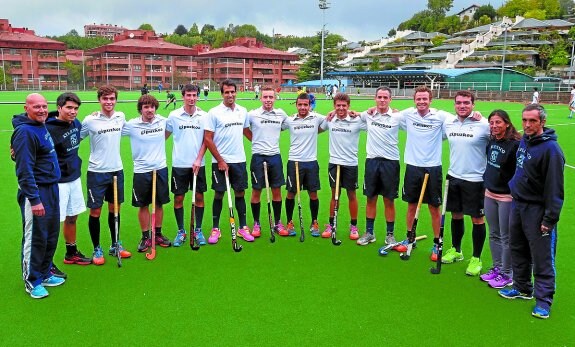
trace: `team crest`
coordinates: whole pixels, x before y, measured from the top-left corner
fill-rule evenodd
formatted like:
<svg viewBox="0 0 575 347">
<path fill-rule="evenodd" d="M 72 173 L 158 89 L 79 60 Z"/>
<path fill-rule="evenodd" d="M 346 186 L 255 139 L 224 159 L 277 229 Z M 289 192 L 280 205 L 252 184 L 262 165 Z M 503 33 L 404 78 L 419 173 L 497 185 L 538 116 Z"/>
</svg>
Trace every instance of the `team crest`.
<svg viewBox="0 0 575 347">
<path fill-rule="evenodd" d="M 492 162 L 496 162 L 497 160 L 497 158 L 499 154 L 499 152 L 495 151 L 494 150 L 491 154 L 490 161 Z"/>
<path fill-rule="evenodd" d="M 78 145 L 77 144 L 78 142 L 77 138 L 77 134 L 72 134 L 70 137 L 70 142 L 72 146 Z"/>
</svg>

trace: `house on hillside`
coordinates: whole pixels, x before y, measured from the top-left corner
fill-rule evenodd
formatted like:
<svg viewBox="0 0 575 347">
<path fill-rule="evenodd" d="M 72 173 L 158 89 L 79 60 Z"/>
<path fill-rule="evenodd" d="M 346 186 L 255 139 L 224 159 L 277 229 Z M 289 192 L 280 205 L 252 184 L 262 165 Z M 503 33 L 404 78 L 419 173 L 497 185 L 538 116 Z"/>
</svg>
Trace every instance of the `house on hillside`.
<svg viewBox="0 0 575 347">
<path fill-rule="evenodd" d="M 479 5 L 474 4 L 470 6 L 465 8 L 456 14 L 460 19 L 461 22 L 468 21 L 473 18 L 473 17 L 475 13 L 480 7 Z"/>
</svg>

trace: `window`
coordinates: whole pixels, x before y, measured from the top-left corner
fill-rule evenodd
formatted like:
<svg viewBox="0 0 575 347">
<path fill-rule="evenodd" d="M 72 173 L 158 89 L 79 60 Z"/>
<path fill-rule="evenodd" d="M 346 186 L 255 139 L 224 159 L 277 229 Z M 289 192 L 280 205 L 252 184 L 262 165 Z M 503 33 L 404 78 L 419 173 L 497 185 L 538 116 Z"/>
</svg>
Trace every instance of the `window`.
<svg viewBox="0 0 575 347">
<path fill-rule="evenodd" d="M 142 82 L 141 76 L 134 76 L 133 78 L 133 82 L 138 84 Z"/>
<path fill-rule="evenodd" d="M 141 65 L 133 65 L 133 70 L 136 71 L 141 71 Z"/>
</svg>

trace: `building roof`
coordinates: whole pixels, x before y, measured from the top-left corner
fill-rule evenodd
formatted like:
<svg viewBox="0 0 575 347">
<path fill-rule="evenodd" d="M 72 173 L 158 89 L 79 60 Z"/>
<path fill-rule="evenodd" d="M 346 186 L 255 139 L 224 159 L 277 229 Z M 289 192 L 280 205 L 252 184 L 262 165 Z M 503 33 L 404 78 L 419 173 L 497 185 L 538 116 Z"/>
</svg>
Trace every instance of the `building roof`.
<svg viewBox="0 0 575 347">
<path fill-rule="evenodd" d="M 474 8 L 478 9 L 480 6 L 476 4 L 472 4 L 472 5 L 465 8 L 460 11 L 461 12 L 456 13 L 457 16 L 461 15 L 467 11 L 473 8 Z"/>
<path fill-rule="evenodd" d="M 0 32 L 0 45 L 4 48 L 34 49 L 57 50 L 66 50 L 66 45 L 62 42 L 42 37 L 37 36 L 32 34 L 16 32 Z"/>
<path fill-rule="evenodd" d="M 191 48 L 174 44 L 167 42 L 160 38 L 146 38 L 142 39 L 136 36 L 121 40 L 89 50 L 86 53 L 90 55 L 104 53 L 139 53 L 164 55 L 185 56 L 196 56 L 198 55 L 197 51 Z"/>
<path fill-rule="evenodd" d="M 294 61 L 299 59 L 297 54 L 290 53 L 265 47 L 257 47 L 253 46 L 249 47 L 241 46 L 230 46 L 216 49 L 205 52 L 199 53 L 199 57 L 210 58 L 245 58 L 268 59 L 277 59 Z"/>
</svg>

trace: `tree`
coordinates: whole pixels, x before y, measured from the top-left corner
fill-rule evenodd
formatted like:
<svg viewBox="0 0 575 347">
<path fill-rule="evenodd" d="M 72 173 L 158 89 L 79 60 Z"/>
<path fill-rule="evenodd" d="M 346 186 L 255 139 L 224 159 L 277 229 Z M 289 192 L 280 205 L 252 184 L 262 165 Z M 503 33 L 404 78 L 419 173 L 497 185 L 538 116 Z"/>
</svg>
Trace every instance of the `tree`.
<svg viewBox="0 0 575 347">
<path fill-rule="evenodd" d="M 180 35 L 184 35 L 188 34 L 188 31 L 184 25 L 180 24 L 179 24 L 174 31 L 174 34 Z"/>
<path fill-rule="evenodd" d="M 194 22 L 188 33 L 188 35 L 193 36 L 199 36 L 200 34 L 198 27 L 199 26 L 195 23 Z"/>
<path fill-rule="evenodd" d="M 297 73 L 298 81 L 312 80 L 320 78 L 321 56 L 321 31 L 314 39 L 315 43 L 311 50 L 311 54 L 305 63 L 300 68 Z M 332 71 L 338 67 L 337 62 L 339 59 L 339 52 L 337 45 L 345 40 L 342 36 L 335 34 L 327 34 L 324 40 L 324 73 Z"/>
<path fill-rule="evenodd" d="M 240 26 L 236 26 L 234 29 L 234 34 L 233 32 L 234 37 L 256 37 L 259 33 L 257 29 L 254 25 L 245 24 Z"/>
<path fill-rule="evenodd" d="M 370 65 L 370 71 L 380 71 L 381 69 L 380 65 L 380 61 L 378 57 L 374 57 Z"/>
<path fill-rule="evenodd" d="M 452 8 L 453 4 L 453 0 L 428 0 L 428 3 L 427 8 L 436 15 L 443 16 Z"/>
<path fill-rule="evenodd" d="M 67 71 L 67 81 L 69 85 L 79 84 L 83 81 L 82 64 L 75 64 L 68 60 L 63 64 L 64 69 L 68 70 Z"/>
<path fill-rule="evenodd" d="M 487 16 L 492 20 L 493 20 L 497 17 L 497 13 L 496 11 L 491 4 L 487 4 L 489 5 L 484 5 L 479 7 L 473 16 L 473 20 L 478 21 L 479 21 L 481 17 L 486 16 Z"/>
<path fill-rule="evenodd" d="M 396 31 L 393 27 L 392 30 L 391 28 L 387 34 L 388 38 L 389 36 L 390 38 L 395 36 L 396 35 Z"/>
<path fill-rule="evenodd" d="M 79 37 L 80 36 L 78 32 L 74 29 L 70 30 L 66 35 L 68 36 L 72 36 Z"/>
<path fill-rule="evenodd" d="M 3 89 L 5 84 L 6 84 L 8 90 L 8 85 L 11 85 L 12 81 L 12 79 L 9 73 L 9 68 L 6 69 L 6 71 L 5 73 L 3 69 L 0 65 L 0 90 L 2 90 Z"/>
<path fill-rule="evenodd" d="M 544 45 L 539 47 L 538 51 L 539 59 L 540 59 L 542 68 L 545 69 L 547 68 L 548 62 L 551 55 L 552 50 L 550 46 L 546 45 Z"/>
<path fill-rule="evenodd" d="M 155 31 L 151 24 L 143 23 L 145 24 L 141 24 L 138 29 L 141 30 L 146 30 Z"/>
<path fill-rule="evenodd" d="M 212 32 L 216 30 L 216 29 L 213 25 L 209 24 L 206 24 L 202 27 L 201 32 L 202 37 L 210 32 Z"/>
</svg>

